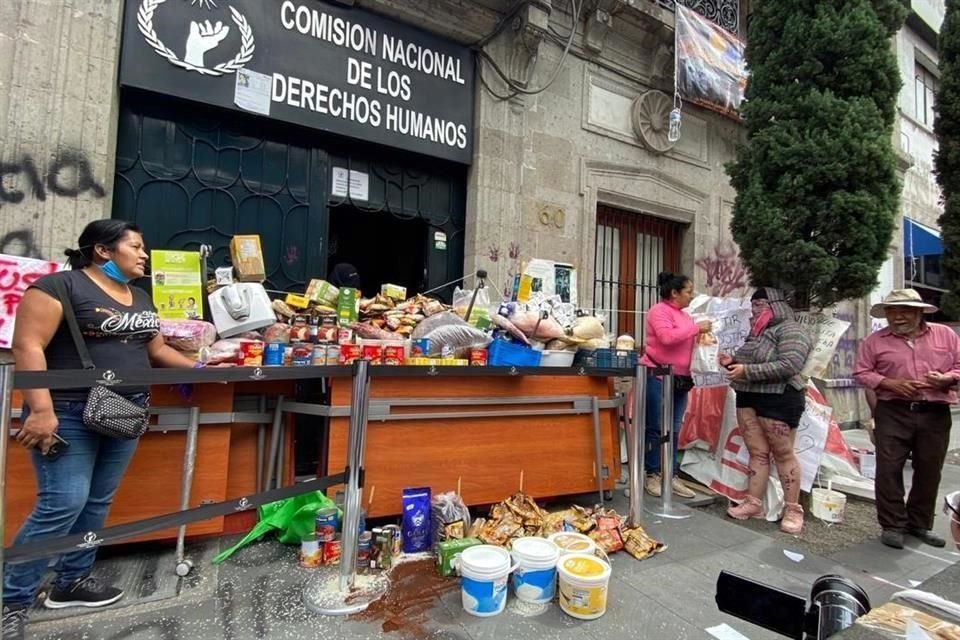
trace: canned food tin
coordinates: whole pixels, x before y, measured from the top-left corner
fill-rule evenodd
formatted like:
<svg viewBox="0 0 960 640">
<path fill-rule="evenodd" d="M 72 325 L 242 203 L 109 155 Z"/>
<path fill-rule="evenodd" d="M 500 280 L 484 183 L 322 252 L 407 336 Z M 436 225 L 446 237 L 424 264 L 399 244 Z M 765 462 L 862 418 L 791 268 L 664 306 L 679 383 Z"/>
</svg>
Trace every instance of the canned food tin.
<svg viewBox="0 0 960 640">
<path fill-rule="evenodd" d="M 328 345 L 327 348 L 327 354 L 326 358 L 328 366 L 335 366 L 340 364 L 340 353 L 341 353 L 339 345 Z"/>
<path fill-rule="evenodd" d="M 312 364 L 313 348 L 310 343 L 297 343 L 293 345 L 291 357 L 292 366 L 309 366 Z"/>
<path fill-rule="evenodd" d="M 358 569 L 369 569 L 372 552 L 372 541 L 373 535 L 369 532 L 365 532 L 360 537 L 358 542 L 357 561 L 357 565 Z"/>
<path fill-rule="evenodd" d="M 301 541 L 301 548 L 298 557 L 298 562 L 301 567 L 311 569 L 317 568 L 321 566 L 323 562 L 323 554 L 320 544 L 314 535 Z"/>
<path fill-rule="evenodd" d="M 421 339 L 413 340 L 411 344 L 410 358 L 420 357 L 421 358 L 429 356 L 430 348 L 430 340 L 426 337 Z"/>
<path fill-rule="evenodd" d="M 367 345 L 363 345 L 362 350 L 362 359 L 369 360 L 371 365 L 380 365 L 383 361 L 383 345 Z"/>
<path fill-rule="evenodd" d="M 285 343 L 277 342 L 265 344 L 263 356 L 263 364 L 266 366 L 283 366 L 284 362 Z"/>
<path fill-rule="evenodd" d="M 321 541 L 326 542 L 334 539 L 335 537 L 339 522 L 339 515 L 336 508 L 325 508 L 318 511 L 316 517 L 316 532 L 317 538 Z"/>
<path fill-rule="evenodd" d="M 351 365 L 353 364 L 362 358 L 362 349 L 360 345 L 348 344 L 340 345 L 339 364 L 344 365 Z"/>
<path fill-rule="evenodd" d="M 240 357 L 242 366 L 251 366 L 258 367 L 263 365 L 264 342 L 260 341 L 242 341 L 240 347 Z"/>
<path fill-rule="evenodd" d="M 395 366 L 403 365 L 405 360 L 404 347 L 401 345 L 386 345 L 383 350 L 383 364 Z"/>
<path fill-rule="evenodd" d="M 317 345 L 313 348 L 312 363 L 315 366 L 327 366 L 327 345 Z"/>
<path fill-rule="evenodd" d="M 328 566 L 339 564 L 342 551 L 342 544 L 340 539 L 335 539 L 330 541 L 324 542 L 323 549 L 323 564 Z"/>
<path fill-rule="evenodd" d="M 469 364 L 472 366 L 487 366 L 488 362 L 488 350 L 481 348 L 472 348 L 469 353 Z"/>
</svg>

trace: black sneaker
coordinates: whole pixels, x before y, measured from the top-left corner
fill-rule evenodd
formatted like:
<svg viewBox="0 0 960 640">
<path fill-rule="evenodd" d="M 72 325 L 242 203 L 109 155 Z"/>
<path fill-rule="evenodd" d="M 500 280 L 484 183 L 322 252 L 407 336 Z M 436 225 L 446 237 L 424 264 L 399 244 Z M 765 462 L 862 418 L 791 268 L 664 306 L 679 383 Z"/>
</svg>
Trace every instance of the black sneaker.
<svg viewBox="0 0 960 640">
<path fill-rule="evenodd" d="M 84 607 L 93 608 L 106 606 L 114 603 L 121 599 L 124 594 L 122 590 L 102 584 L 92 576 L 77 581 L 65 588 L 54 587 L 44 601 L 44 606 L 53 609 L 58 609 L 70 607 Z"/>
<path fill-rule="evenodd" d="M 24 640 L 25 634 L 24 629 L 26 624 L 28 611 L 27 607 L 15 608 L 4 607 L 2 615 L 2 640 Z"/>
</svg>

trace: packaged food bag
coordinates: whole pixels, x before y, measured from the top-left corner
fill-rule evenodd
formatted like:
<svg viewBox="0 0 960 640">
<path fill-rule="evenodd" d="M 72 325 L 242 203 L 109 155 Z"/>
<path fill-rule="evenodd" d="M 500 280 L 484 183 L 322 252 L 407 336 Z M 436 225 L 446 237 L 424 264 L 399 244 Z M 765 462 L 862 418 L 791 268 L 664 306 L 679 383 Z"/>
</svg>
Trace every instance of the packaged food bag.
<svg viewBox="0 0 960 640">
<path fill-rule="evenodd" d="M 712 333 L 701 334 L 701 335 L 694 347 L 691 363 L 691 372 L 695 374 L 704 374 L 719 373 L 720 367 L 718 359 L 719 355 L 719 345 L 717 340 Z"/>
<path fill-rule="evenodd" d="M 471 526 L 471 518 L 469 510 L 460 496 L 454 492 L 447 492 L 433 497 L 431 504 L 431 513 L 433 532 L 433 541 L 435 546 L 444 541 L 465 538 Z"/>
<path fill-rule="evenodd" d="M 403 552 L 410 554 L 430 551 L 432 546 L 432 532 L 430 512 L 431 506 L 431 491 L 430 487 L 404 489 L 402 495 L 402 529 Z"/>
</svg>

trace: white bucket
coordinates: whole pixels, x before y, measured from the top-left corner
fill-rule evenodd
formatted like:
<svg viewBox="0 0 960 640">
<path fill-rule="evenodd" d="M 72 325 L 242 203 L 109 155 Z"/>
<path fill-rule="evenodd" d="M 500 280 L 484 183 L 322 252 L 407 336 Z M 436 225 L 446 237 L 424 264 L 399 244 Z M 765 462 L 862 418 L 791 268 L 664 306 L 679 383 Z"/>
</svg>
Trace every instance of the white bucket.
<svg viewBox="0 0 960 640">
<path fill-rule="evenodd" d="M 490 545 L 479 545 L 464 549 L 457 560 L 461 581 L 462 604 L 465 611 L 473 616 L 486 617 L 500 614 L 505 608 L 507 596 L 507 582 L 512 569 L 510 553 L 505 549 Z"/>
<path fill-rule="evenodd" d="M 831 523 L 841 523 L 843 520 L 846 498 L 845 494 L 832 490 L 832 487 L 828 485 L 828 489 L 818 488 L 811 489 L 811 511 L 814 516 L 824 521 Z"/>
<path fill-rule="evenodd" d="M 516 566 L 511 579 L 515 594 L 522 601 L 535 604 L 551 603 L 556 593 L 556 566 L 561 554 L 557 546 L 549 540 L 537 537 L 524 537 L 513 541 L 511 554 Z"/>
<path fill-rule="evenodd" d="M 583 554 L 570 554 L 562 557 L 558 566 L 559 586 L 559 602 L 562 610 L 573 617 L 585 620 L 593 620 L 602 616 L 606 611 L 609 581 L 611 574 L 611 567 L 607 562 L 593 555 Z"/>
<path fill-rule="evenodd" d="M 552 542 L 559 548 L 561 557 L 570 554 L 595 554 L 597 549 L 597 544 L 592 539 L 585 535 L 573 532 L 558 532 L 548 536 L 548 540 Z"/>
</svg>

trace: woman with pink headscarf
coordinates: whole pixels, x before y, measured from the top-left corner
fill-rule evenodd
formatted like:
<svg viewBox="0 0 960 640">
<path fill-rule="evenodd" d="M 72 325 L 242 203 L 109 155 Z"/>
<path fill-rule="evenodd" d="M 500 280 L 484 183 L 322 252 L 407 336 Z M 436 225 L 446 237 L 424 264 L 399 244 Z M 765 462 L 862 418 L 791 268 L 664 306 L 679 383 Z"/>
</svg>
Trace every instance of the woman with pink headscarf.
<svg viewBox="0 0 960 640">
<path fill-rule="evenodd" d="M 736 392 L 737 420 L 741 434 L 750 454 L 748 494 L 742 503 L 727 510 L 729 517 L 742 520 L 762 517 L 763 509 L 761 499 L 766 487 L 771 462 L 775 462 L 784 492 L 785 505 L 780 529 L 786 533 L 797 535 L 802 531 L 804 513 L 799 501 L 801 470 L 793 448 L 796 432 L 805 407 L 806 379 L 800 374 L 812 346 L 810 337 L 796 321 L 794 312 L 779 289 L 766 287 L 757 289 L 751 299 L 752 315 L 750 336 L 733 357 L 721 353 L 720 364 L 727 368 L 731 385 Z"/>
</svg>

